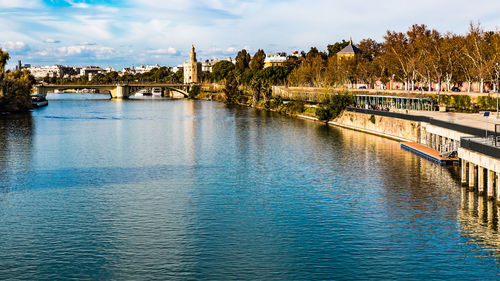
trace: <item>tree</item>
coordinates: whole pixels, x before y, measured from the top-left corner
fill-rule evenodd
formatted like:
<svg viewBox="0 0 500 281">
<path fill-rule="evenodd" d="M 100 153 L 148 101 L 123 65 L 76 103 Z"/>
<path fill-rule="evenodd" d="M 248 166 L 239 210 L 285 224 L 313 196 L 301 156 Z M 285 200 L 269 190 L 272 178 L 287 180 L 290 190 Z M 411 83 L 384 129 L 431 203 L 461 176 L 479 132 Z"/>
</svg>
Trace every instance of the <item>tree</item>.
<svg viewBox="0 0 500 281">
<path fill-rule="evenodd" d="M 239 94 L 239 90 L 238 85 L 234 72 L 230 72 L 230 73 L 225 80 L 224 84 L 225 86 L 223 92 L 226 98 L 226 103 L 232 104 L 236 102 L 238 98 Z"/>
<path fill-rule="evenodd" d="M 31 92 L 32 86 L 35 80 L 34 78 L 28 70 L 17 70 L 8 73 L 6 78 L 4 73 L 5 65 L 10 57 L 8 53 L 4 52 L 0 48 L 0 66 L 1 70 L 0 77 L 0 112 L 24 112 L 32 107 L 31 96 Z"/>
<path fill-rule="evenodd" d="M 347 106 L 353 104 L 354 100 L 353 96 L 346 93 L 339 93 L 330 96 L 326 98 L 320 106 L 316 109 L 316 114 L 319 120 L 324 121 L 328 121 L 337 117 L 342 113 Z"/>
<path fill-rule="evenodd" d="M 212 74 L 215 81 L 221 81 L 227 78 L 228 76 L 235 68 L 234 64 L 228 61 L 221 61 L 216 63 L 213 67 L 213 69 Z"/>
<path fill-rule="evenodd" d="M 245 71 L 245 69 L 249 68 L 249 64 L 251 59 L 250 54 L 249 55 L 245 49 L 241 49 L 243 50 L 239 51 L 236 57 L 236 62 L 235 67 L 237 71 L 241 74 Z"/>
<path fill-rule="evenodd" d="M 382 44 L 375 41 L 375 40 L 368 38 L 369 39 L 364 39 L 360 41 L 357 47 L 361 51 L 363 58 L 368 59 L 366 60 L 372 61 L 378 56 L 379 56 L 382 51 Z"/>
<path fill-rule="evenodd" d="M 250 84 L 251 92 L 252 90 L 253 103 L 256 104 L 259 102 L 261 90 L 262 88 L 262 82 L 260 78 L 259 77 L 255 77 L 251 80 Z"/>
<path fill-rule="evenodd" d="M 8 52 L 4 52 L 0 47 L 0 71 L 2 74 L 5 70 L 5 67 L 7 62 L 10 58 L 10 56 Z"/>
<path fill-rule="evenodd" d="M 327 47 L 328 53 L 328 57 L 336 56 L 337 53 L 348 45 L 349 43 L 348 41 L 342 40 L 342 42 L 337 42 L 331 45 L 328 45 Z"/>
<path fill-rule="evenodd" d="M 259 70 L 263 69 L 266 56 L 265 52 L 263 50 L 259 49 L 254 55 L 250 61 L 249 66 L 251 70 Z"/>
</svg>

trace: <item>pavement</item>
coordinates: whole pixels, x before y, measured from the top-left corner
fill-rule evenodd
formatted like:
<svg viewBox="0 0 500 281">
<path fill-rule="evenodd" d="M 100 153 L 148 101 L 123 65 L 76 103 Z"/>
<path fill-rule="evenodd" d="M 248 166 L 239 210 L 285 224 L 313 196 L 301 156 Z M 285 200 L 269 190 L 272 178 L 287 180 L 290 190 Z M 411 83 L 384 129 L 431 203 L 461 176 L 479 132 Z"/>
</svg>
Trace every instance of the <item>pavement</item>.
<svg viewBox="0 0 500 281">
<path fill-rule="evenodd" d="M 436 119 L 449 122 L 471 127 L 492 131 L 496 130 L 495 129 L 495 124 L 500 124 L 500 115 L 497 120 L 496 112 L 491 112 L 489 117 L 485 117 L 484 114 L 474 113 L 460 113 L 448 112 L 426 111 L 414 111 L 410 110 L 407 114 L 422 116 L 427 116 Z"/>
</svg>

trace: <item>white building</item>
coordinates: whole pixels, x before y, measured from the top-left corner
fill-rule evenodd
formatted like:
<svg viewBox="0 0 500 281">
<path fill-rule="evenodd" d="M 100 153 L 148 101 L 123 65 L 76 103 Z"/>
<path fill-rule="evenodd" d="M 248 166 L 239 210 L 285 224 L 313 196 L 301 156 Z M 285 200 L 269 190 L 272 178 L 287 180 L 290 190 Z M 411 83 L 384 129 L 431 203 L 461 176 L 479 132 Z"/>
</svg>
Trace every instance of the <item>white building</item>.
<svg viewBox="0 0 500 281">
<path fill-rule="evenodd" d="M 88 67 L 81 68 L 80 71 L 80 75 L 83 76 L 92 74 L 92 75 L 100 73 L 102 74 L 106 73 L 106 70 L 101 68 L 102 67 L 92 66 L 86 66 Z"/>
<path fill-rule="evenodd" d="M 61 65 L 53 65 L 51 66 L 34 66 L 27 68 L 36 79 L 42 79 L 47 76 L 52 77 L 60 77 L 63 71 L 63 66 Z"/>
<path fill-rule="evenodd" d="M 279 66 L 283 66 L 286 60 L 287 60 L 287 56 L 286 53 L 280 52 L 282 53 L 278 53 L 271 55 L 267 55 L 264 61 L 264 67 Z"/>
<path fill-rule="evenodd" d="M 183 65 L 179 65 L 177 66 L 176 66 L 172 68 L 172 72 L 175 73 L 179 71 L 179 70 L 182 71 L 184 70 L 184 66 Z"/>
</svg>

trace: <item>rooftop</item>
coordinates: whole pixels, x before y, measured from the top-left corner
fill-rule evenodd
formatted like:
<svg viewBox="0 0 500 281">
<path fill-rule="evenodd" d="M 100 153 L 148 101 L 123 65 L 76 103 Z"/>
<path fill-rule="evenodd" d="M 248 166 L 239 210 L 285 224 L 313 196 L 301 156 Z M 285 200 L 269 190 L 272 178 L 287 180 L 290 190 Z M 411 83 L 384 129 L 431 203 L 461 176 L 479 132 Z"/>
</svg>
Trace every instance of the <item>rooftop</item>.
<svg viewBox="0 0 500 281">
<path fill-rule="evenodd" d="M 351 40 L 348 45 L 340 51 L 337 53 L 353 53 L 357 54 L 361 53 L 361 50 L 360 50 L 355 46 L 351 43 L 353 42 Z"/>
</svg>

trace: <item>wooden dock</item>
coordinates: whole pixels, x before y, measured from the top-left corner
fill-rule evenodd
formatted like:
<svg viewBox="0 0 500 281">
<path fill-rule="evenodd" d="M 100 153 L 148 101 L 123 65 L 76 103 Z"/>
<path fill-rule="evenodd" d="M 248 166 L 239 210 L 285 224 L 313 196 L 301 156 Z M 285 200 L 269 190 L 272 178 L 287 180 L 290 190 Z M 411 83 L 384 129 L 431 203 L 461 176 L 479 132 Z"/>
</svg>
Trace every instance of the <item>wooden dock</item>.
<svg viewBox="0 0 500 281">
<path fill-rule="evenodd" d="M 439 151 L 430 148 L 418 143 L 412 142 L 404 142 L 400 144 L 402 148 L 412 152 L 424 158 L 436 163 L 440 165 L 451 165 L 458 164 L 460 159 L 456 158 L 441 157 Z"/>
</svg>

